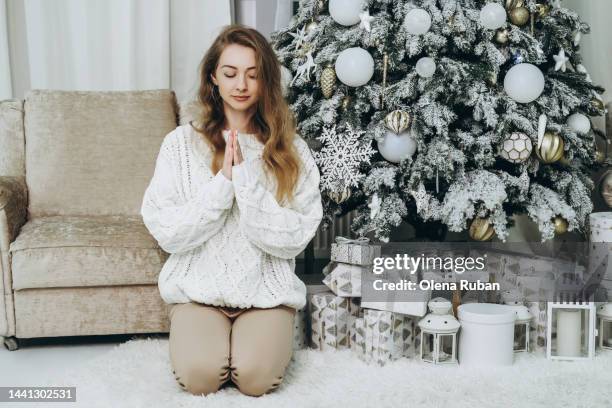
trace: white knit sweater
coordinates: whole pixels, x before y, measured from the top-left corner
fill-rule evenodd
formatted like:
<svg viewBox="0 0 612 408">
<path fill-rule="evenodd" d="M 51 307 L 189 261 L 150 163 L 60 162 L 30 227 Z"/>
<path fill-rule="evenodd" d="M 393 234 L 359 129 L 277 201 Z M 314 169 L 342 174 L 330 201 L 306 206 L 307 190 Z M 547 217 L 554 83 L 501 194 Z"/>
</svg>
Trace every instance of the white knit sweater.
<svg viewBox="0 0 612 408">
<path fill-rule="evenodd" d="M 300 310 L 306 303 L 306 286 L 295 274 L 295 257 L 304 249 L 315 234 L 323 214 L 319 187 L 320 175 L 309 148 L 303 139 L 296 135 L 294 143 L 301 159 L 300 175 L 295 191 L 293 204 L 278 203 L 274 195 L 277 180 L 272 176 L 266 178 L 261 159 L 263 146 L 253 135 L 239 133 L 238 138 L 245 161 L 232 167 L 232 180 L 227 179 L 220 170 L 215 176 L 211 171 L 212 152 L 206 143 L 190 124 L 178 127 L 164 137 L 157 160 L 153 177 L 144 194 L 141 212 L 145 225 L 163 250 L 171 254 L 163 267 L 158 279 L 159 294 L 166 303 L 185 303 L 191 301 L 219 306 L 247 308 L 252 307 L 268 308 L 283 304 Z M 227 129 L 223 134 L 226 142 L 230 133 Z"/>
</svg>

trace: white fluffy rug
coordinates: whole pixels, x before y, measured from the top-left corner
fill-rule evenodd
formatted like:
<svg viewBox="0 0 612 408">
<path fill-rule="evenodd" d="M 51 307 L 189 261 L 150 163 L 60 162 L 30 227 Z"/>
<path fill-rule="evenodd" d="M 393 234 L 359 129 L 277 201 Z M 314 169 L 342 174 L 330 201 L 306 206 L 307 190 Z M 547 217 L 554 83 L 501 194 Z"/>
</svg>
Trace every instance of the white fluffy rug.
<svg viewBox="0 0 612 408">
<path fill-rule="evenodd" d="M 232 386 L 206 397 L 191 395 L 181 390 L 173 377 L 169 360 L 167 339 L 148 338 L 128 341 L 61 378 L 55 378 L 48 384 L 77 386 L 77 402 L 65 406 L 102 407 L 208 407 L 309 407 L 431 407 L 457 408 L 504 407 L 573 407 L 612 407 L 612 352 L 599 353 L 593 361 L 577 362 L 548 361 L 541 355 L 521 355 L 512 367 L 488 369 L 470 369 L 460 366 L 434 366 L 412 360 L 403 359 L 380 367 L 366 364 L 354 356 L 347 350 L 322 352 L 311 350 L 296 351 L 282 385 L 274 392 L 258 398 L 245 396 Z"/>
</svg>

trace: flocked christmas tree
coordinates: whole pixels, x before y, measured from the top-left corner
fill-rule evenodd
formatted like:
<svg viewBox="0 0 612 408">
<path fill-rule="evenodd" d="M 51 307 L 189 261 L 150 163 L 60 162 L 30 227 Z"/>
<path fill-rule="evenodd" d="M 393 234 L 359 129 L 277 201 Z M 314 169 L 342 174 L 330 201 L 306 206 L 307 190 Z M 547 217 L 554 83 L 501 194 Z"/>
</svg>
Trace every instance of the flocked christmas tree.
<svg viewBox="0 0 612 408">
<path fill-rule="evenodd" d="M 603 164 L 597 158 L 595 138 L 598 131 L 592 128 L 589 116 L 604 115 L 601 88 L 593 84 L 580 58 L 580 37 L 590 30 L 574 11 L 561 7 L 559 0 L 301 0 L 298 12 L 287 28 L 272 34 L 272 43 L 283 66 L 287 97 L 295 113 L 300 135 L 312 143 L 321 173 L 326 225 L 337 213 L 358 209 L 352 228 L 359 236 L 371 232 L 384 242 L 403 220 L 427 228 L 428 223 L 440 223 L 457 232 L 469 229 L 471 238 L 485 241 L 495 235 L 505 241 L 513 214 L 526 213 L 538 225 L 543 241 L 567 230 L 583 231 L 589 214 L 593 209 L 591 172 Z"/>
</svg>

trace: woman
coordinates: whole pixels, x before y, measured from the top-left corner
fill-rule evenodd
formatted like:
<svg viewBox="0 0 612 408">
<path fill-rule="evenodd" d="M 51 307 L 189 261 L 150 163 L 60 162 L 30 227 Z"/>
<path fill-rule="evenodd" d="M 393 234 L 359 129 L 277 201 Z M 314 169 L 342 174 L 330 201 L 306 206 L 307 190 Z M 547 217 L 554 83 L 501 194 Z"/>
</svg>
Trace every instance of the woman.
<svg viewBox="0 0 612 408">
<path fill-rule="evenodd" d="M 292 354 L 294 314 L 306 304 L 306 287 L 294 274 L 295 258 L 314 236 L 322 218 L 322 207 L 319 186 L 320 174 L 307 145 L 295 132 L 295 122 L 281 91 L 279 62 L 266 39 L 256 30 L 233 24 L 222 31 L 201 61 L 198 100 L 201 111 L 197 119 L 170 132 L 163 140 L 153 176 L 144 196 L 141 211 L 145 225 L 163 250 L 171 254 L 161 270 L 158 283 L 162 300 L 172 305 L 170 311 L 169 352 L 174 375 L 180 387 L 194 394 L 210 394 L 230 380 L 246 395 L 259 396 L 275 388 L 280 384 Z"/>
</svg>

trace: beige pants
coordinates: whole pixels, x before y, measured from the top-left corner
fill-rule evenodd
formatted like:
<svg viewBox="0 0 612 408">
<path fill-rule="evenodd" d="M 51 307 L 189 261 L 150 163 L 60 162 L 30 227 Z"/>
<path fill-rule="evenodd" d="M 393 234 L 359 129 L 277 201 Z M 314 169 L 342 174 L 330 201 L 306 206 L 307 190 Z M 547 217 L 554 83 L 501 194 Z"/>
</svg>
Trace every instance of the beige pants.
<svg viewBox="0 0 612 408">
<path fill-rule="evenodd" d="M 283 305 L 273 308 L 228 309 L 193 302 L 173 305 L 170 310 L 170 332 L 169 337 L 170 359 L 175 377 L 180 387 L 193 394 L 207 394 L 217 391 L 222 385 L 230 380 L 237 386 L 242 393 L 253 396 L 259 396 L 276 388 L 282 381 L 285 370 L 291 358 L 293 350 L 293 333 L 295 309 Z"/>
</svg>

